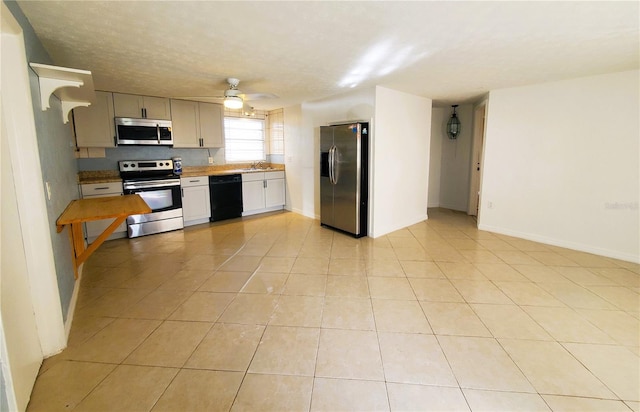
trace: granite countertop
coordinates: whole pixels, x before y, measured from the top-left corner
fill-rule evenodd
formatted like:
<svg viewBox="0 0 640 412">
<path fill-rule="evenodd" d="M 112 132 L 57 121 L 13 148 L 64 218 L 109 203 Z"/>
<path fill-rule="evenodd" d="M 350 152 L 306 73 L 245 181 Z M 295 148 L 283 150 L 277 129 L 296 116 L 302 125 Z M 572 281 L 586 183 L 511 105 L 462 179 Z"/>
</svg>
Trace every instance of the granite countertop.
<svg viewBox="0 0 640 412">
<path fill-rule="evenodd" d="M 283 164 L 268 164 L 263 168 L 250 169 L 250 164 L 230 164 L 228 165 L 202 166 L 184 166 L 183 169 L 182 177 L 189 177 L 249 173 L 280 171 L 286 170 Z M 104 183 L 122 182 L 118 170 L 101 170 L 99 171 L 82 171 L 78 173 L 78 184 Z"/>
<path fill-rule="evenodd" d="M 122 182 L 119 172 L 116 170 L 101 170 L 99 171 L 80 171 L 78 174 L 78 183 L 81 184 L 104 183 Z"/>
<path fill-rule="evenodd" d="M 265 167 L 252 169 L 249 165 L 242 165 L 235 164 L 231 165 L 211 166 L 183 167 L 182 177 L 188 177 L 218 175 L 236 174 L 261 172 L 284 171 L 285 169 L 284 164 L 269 164 Z"/>
</svg>

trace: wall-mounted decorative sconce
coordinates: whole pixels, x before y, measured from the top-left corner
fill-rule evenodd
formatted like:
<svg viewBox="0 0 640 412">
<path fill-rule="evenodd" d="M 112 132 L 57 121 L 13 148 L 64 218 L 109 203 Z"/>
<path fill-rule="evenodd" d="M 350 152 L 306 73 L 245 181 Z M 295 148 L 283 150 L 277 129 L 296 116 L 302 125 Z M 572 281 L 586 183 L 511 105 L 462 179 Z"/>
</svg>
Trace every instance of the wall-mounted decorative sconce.
<svg viewBox="0 0 640 412">
<path fill-rule="evenodd" d="M 447 134 L 450 139 L 456 139 L 460 133 L 461 129 L 461 124 L 458 118 L 457 119 L 456 109 L 459 105 L 452 105 L 453 109 L 453 112 L 447 124 Z"/>
</svg>

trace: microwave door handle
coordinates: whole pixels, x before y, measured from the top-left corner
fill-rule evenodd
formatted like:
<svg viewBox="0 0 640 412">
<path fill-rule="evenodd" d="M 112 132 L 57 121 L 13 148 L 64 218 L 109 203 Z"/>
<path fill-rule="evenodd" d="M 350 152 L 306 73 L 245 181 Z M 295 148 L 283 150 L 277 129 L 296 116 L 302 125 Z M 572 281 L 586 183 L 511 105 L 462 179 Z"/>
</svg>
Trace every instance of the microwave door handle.
<svg viewBox="0 0 640 412">
<path fill-rule="evenodd" d="M 157 141 L 159 145 L 161 142 L 160 128 L 159 124 L 156 124 L 157 137 Z"/>
</svg>

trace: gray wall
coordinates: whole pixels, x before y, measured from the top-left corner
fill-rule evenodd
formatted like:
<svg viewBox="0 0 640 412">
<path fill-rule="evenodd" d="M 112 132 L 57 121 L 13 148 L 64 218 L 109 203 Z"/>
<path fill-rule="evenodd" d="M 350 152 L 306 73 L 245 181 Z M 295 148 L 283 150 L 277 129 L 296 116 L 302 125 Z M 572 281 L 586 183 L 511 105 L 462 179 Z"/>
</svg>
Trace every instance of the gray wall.
<svg viewBox="0 0 640 412">
<path fill-rule="evenodd" d="M 163 159 L 169 159 L 176 156 L 182 157 L 183 166 L 204 166 L 208 165 L 209 152 L 214 159 L 214 164 L 220 164 L 224 163 L 224 149 L 175 149 L 167 147 L 155 147 L 133 146 L 131 147 L 118 147 L 110 149 L 105 149 L 106 158 L 91 158 L 77 159 L 78 169 L 82 171 L 101 170 L 118 170 L 117 162 L 121 160 L 140 160 Z"/>
<path fill-rule="evenodd" d="M 430 158 L 435 167 L 439 162 L 439 173 L 435 170 L 430 170 L 430 180 L 429 207 L 439 207 L 466 212 L 468 205 L 470 177 L 471 145 L 473 125 L 473 105 L 467 104 L 458 107 L 456 112 L 461 123 L 461 133 L 456 140 L 449 139 L 446 133 L 446 125 L 452 113 L 451 107 L 433 109 L 432 122 L 432 137 Z M 439 184 L 439 191 L 434 193 Z M 434 181 L 438 179 L 439 183 Z"/>
<path fill-rule="evenodd" d="M 208 166 L 208 156 L 213 156 L 215 165 L 225 164 L 224 149 L 177 149 L 166 147 L 153 147 L 133 146 L 131 147 L 119 147 L 111 149 L 105 149 L 105 158 L 85 158 L 77 159 L 78 170 L 83 171 L 106 170 L 118 170 L 117 162 L 121 160 L 139 160 L 162 159 L 169 159 L 175 156 L 180 156 L 182 159 L 183 166 Z M 284 164 L 284 155 L 267 155 L 267 162 Z"/>
<path fill-rule="evenodd" d="M 53 96 L 50 101 L 51 107 L 46 111 L 42 111 L 40 103 L 40 95 L 38 77 L 31 69 L 29 75 L 33 105 L 34 116 L 43 181 L 41 186 L 32 189 L 45 191 L 45 182 L 50 182 L 52 196 L 51 200 L 47 200 L 47 211 L 59 291 L 63 317 L 66 321 L 68 311 L 75 283 L 70 244 L 66 231 L 60 234 L 57 233 L 55 223 L 58 217 L 64 210 L 70 201 L 78 198 L 77 169 L 73 149 L 73 140 L 70 125 L 62 123 L 61 106 L 60 101 Z M 24 34 L 27 61 L 46 64 L 54 64 L 16 2 L 10 1 L 4 1 L 7 6 L 21 26 Z"/>
</svg>

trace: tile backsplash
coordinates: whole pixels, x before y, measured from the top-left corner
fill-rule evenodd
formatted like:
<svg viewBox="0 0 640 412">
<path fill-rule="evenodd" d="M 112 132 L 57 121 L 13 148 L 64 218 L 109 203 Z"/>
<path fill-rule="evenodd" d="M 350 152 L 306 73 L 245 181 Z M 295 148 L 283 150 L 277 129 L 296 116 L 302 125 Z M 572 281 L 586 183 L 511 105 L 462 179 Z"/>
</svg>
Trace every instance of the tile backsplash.
<svg viewBox="0 0 640 412">
<path fill-rule="evenodd" d="M 139 146 L 124 147 L 120 147 L 104 149 L 105 157 L 80 158 L 76 159 L 79 171 L 114 170 L 118 169 L 118 161 L 123 160 L 138 160 L 169 159 L 175 156 L 180 156 L 182 159 L 183 166 L 208 166 L 208 156 L 214 157 L 214 165 L 225 164 L 224 148 L 220 148 L 202 149 L 203 148 L 185 149 L 179 149 L 167 147 Z M 267 155 L 267 163 L 284 163 L 284 155 Z"/>
<path fill-rule="evenodd" d="M 77 158 L 78 171 L 109 170 L 118 170 L 118 161 L 125 160 L 138 160 L 169 159 L 179 155 L 182 159 L 183 166 L 208 166 L 208 156 L 214 157 L 214 164 L 225 164 L 224 149 L 220 148 L 203 149 L 199 148 L 191 149 L 178 149 L 167 147 L 139 146 L 109 148 L 105 149 L 105 157 L 93 158 Z"/>
</svg>

